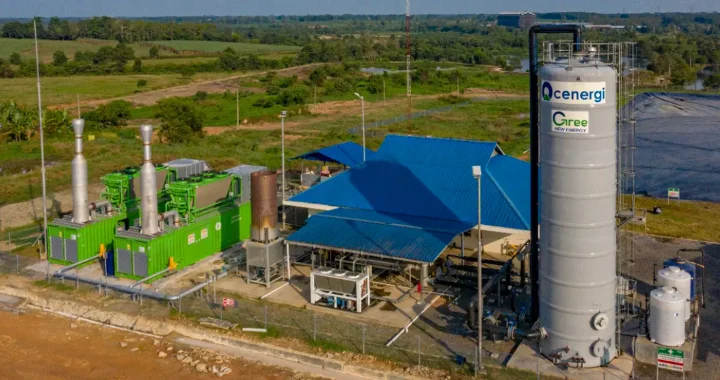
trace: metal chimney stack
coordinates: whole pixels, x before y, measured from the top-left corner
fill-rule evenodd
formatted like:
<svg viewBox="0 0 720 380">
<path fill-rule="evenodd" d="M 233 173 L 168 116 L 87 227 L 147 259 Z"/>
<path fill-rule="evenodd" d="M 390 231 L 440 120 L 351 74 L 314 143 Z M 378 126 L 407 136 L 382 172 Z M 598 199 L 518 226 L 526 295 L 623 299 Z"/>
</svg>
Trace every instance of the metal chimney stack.
<svg viewBox="0 0 720 380">
<path fill-rule="evenodd" d="M 72 174 L 73 222 L 79 224 L 87 223 L 90 219 L 89 211 L 88 192 L 88 176 L 87 161 L 83 155 L 83 140 L 84 119 L 74 119 L 72 122 L 75 138 L 75 156 L 72 162 Z"/>
<path fill-rule="evenodd" d="M 153 127 L 150 125 L 141 125 L 140 132 L 143 143 L 143 163 L 141 167 L 140 180 L 141 212 L 142 210 L 141 233 L 150 236 L 157 234 L 159 231 L 158 221 L 156 171 L 155 167 L 152 162 L 151 148 Z"/>
<path fill-rule="evenodd" d="M 277 182 L 277 174 L 272 171 L 265 170 L 251 173 L 251 204 L 252 212 L 251 235 L 253 241 L 263 243 L 267 243 L 276 240 L 279 234 L 278 229 L 278 205 Z"/>
</svg>

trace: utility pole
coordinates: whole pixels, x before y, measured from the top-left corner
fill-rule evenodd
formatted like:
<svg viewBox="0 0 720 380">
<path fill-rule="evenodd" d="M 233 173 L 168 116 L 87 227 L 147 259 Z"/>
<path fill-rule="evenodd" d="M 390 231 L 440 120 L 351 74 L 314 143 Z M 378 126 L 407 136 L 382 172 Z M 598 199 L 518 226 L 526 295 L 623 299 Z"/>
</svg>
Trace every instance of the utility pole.
<svg viewBox="0 0 720 380">
<path fill-rule="evenodd" d="M 35 19 L 33 22 L 34 26 L 35 47 L 36 63 L 37 92 L 38 96 L 39 130 L 40 141 L 41 161 L 42 194 L 43 232 L 43 250 L 46 254 L 46 260 L 48 259 L 47 254 L 47 209 L 46 178 L 46 174 L 44 154 L 43 116 L 42 109 L 41 90 L 39 61 L 39 53 L 37 35 L 37 27 Z M 49 275 L 49 259 L 48 261 L 48 277 Z"/>
<path fill-rule="evenodd" d="M 317 85 L 314 85 L 314 103 L 316 106 L 317 102 Z"/>
<path fill-rule="evenodd" d="M 285 206 L 286 196 L 286 181 L 285 158 L 285 136 L 284 132 L 285 130 L 284 125 L 284 121 L 287 115 L 287 111 L 281 111 L 281 145 L 282 173 L 282 212 L 283 230 L 286 230 L 286 210 Z"/>
<path fill-rule="evenodd" d="M 383 104 L 385 108 L 386 106 L 386 83 L 384 79 L 383 81 Z"/>
<path fill-rule="evenodd" d="M 408 127 L 410 127 L 412 123 L 412 108 L 411 85 L 411 47 L 410 24 L 410 0 L 406 0 L 406 94 L 408 101 Z"/>
<path fill-rule="evenodd" d="M 240 126 L 240 122 L 239 103 L 239 88 L 236 92 L 236 126 L 238 127 Z"/>
</svg>

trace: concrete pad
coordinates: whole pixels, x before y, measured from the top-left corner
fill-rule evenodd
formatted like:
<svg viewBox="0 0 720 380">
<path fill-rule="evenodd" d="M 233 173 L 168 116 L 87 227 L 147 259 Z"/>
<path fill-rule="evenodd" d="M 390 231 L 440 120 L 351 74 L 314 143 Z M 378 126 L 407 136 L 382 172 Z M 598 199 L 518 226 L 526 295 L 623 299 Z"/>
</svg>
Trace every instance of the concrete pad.
<svg viewBox="0 0 720 380">
<path fill-rule="evenodd" d="M 645 336 L 636 337 L 635 348 L 635 357 L 637 361 L 647 364 L 653 365 L 653 366 L 657 364 L 657 349 L 660 347 L 667 347 L 652 342 Z M 695 351 L 697 340 L 687 340 L 681 347 L 668 347 L 675 350 L 680 350 L 684 352 L 684 364 L 685 372 L 689 372 L 692 370 L 692 366 L 695 356 Z"/>
<path fill-rule="evenodd" d="M 557 377 L 565 379 L 590 380 L 624 380 L 629 379 L 632 372 L 633 364 L 633 358 L 625 354 L 612 360 L 609 365 L 605 367 L 582 369 L 568 369 L 557 366 L 539 353 L 536 345 L 531 346 L 525 343 L 521 343 L 510 359 L 507 363 L 507 367 L 519 369 L 534 372 L 539 371 L 544 376 Z"/>
<path fill-rule="evenodd" d="M 353 319 L 361 322 L 376 323 L 399 328 L 403 327 L 420 313 L 436 295 L 426 294 L 425 299 L 421 300 L 420 295 L 414 288 L 403 288 L 393 285 L 373 284 L 373 288 L 382 287 L 386 298 L 400 301 L 393 303 L 374 299 L 370 308 L 364 308 L 362 314 L 309 303 L 310 295 L 310 268 L 305 266 L 293 266 L 291 270 L 292 279 L 289 286 L 285 286 L 286 282 L 274 282 L 269 289 L 263 285 L 253 284 L 248 284 L 243 277 L 227 277 L 217 281 L 216 288 L 231 293 L 238 294 L 243 297 L 257 299 L 269 293 L 273 293 L 264 299 L 270 302 L 308 308 L 315 311 Z"/>
</svg>

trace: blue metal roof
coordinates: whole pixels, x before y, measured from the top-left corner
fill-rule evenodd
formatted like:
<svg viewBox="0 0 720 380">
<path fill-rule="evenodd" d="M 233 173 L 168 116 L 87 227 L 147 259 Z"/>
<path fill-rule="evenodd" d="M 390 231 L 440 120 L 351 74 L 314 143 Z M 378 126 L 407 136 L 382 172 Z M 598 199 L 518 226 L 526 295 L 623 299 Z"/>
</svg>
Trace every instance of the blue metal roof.
<svg viewBox="0 0 720 380">
<path fill-rule="evenodd" d="M 525 230 L 529 229 L 529 164 L 511 157 L 504 156 L 496 143 L 408 136 L 388 135 L 376 154 L 360 165 L 290 199 L 292 201 L 355 209 L 374 211 L 382 213 L 421 217 L 448 222 L 457 222 L 477 224 L 477 184 L 471 173 L 471 166 L 479 165 L 483 168 L 482 195 L 482 225 Z"/>
<path fill-rule="evenodd" d="M 338 163 L 349 167 L 353 167 L 363 162 L 363 149 L 361 145 L 353 142 L 345 142 L 343 143 L 331 146 L 313 151 L 291 158 L 291 160 L 300 159 Z M 368 148 L 366 151 L 366 158 L 369 159 L 376 153 Z"/>
<path fill-rule="evenodd" d="M 286 239 L 291 242 L 315 246 L 333 247 L 366 253 L 422 262 L 434 262 L 445 248 L 457 235 L 471 228 L 471 224 L 454 222 L 446 223 L 435 219 L 383 213 L 365 210 L 336 209 L 311 216 L 304 227 Z"/>
</svg>

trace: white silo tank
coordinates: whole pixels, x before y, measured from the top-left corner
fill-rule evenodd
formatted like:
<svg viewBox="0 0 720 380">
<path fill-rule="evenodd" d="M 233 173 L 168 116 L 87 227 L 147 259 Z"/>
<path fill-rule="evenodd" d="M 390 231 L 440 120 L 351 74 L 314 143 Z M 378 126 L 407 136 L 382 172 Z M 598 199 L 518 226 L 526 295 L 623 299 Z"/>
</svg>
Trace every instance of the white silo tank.
<svg viewBox="0 0 720 380">
<path fill-rule="evenodd" d="M 652 291 L 650 297 L 650 312 L 648 324 L 650 335 L 650 339 L 655 343 L 666 346 L 681 346 L 685 341 L 685 328 L 686 298 L 674 288 L 665 286 Z"/>
<path fill-rule="evenodd" d="M 658 270 L 657 279 L 657 285 L 661 287 L 665 286 L 677 289 L 678 293 L 682 295 L 686 298 L 686 316 L 685 320 L 689 320 L 690 316 L 690 296 L 691 292 L 692 276 L 687 272 L 678 267 L 673 266 Z"/>
<path fill-rule="evenodd" d="M 614 68 L 590 56 L 580 60 L 574 59 L 545 64 L 539 72 L 541 89 L 540 110 L 540 242 L 539 264 L 540 322 L 549 335 L 541 341 L 542 353 L 568 363 L 582 357 L 585 367 L 598 367 L 606 364 L 616 356 L 615 328 L 616 324 L 616 255 L 617 115 L 617 74 Z"/>
</svg>

